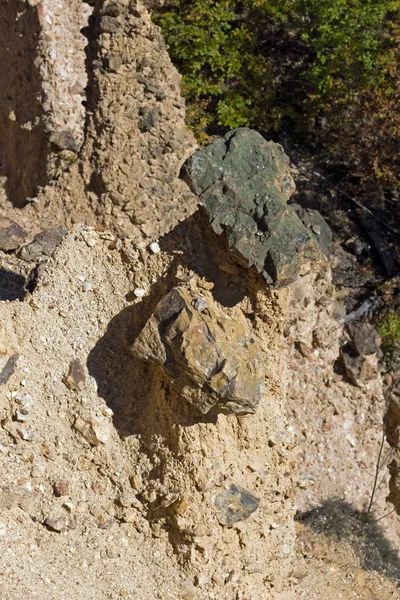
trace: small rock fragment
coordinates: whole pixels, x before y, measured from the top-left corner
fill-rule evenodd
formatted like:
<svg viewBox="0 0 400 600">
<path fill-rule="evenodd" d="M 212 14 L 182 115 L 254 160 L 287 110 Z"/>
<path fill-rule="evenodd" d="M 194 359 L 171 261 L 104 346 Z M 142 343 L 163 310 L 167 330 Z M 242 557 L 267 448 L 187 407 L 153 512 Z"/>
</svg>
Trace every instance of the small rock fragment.
<svg viewBox="0 0 400 600">
<path fill-rule="evenodd" d="M 85 438 L 87 442 L 94 446 L 97 446 L 101 443 L 105 444 L 109 441 L 110 435 L 110 426 L 108 420 L 98 417 L 92 417 L 89 419 L 85 420 L 78 416 L 74 424 L 75 430 L 79 432 Z"/>
<path fill-rule="evenodd" d="M 316 481 L 311 475 L 305 475 L 301 477 L 300 477 L 298 481 L 297 482 L 297 486 L 301 489 L 307 489 L 312 486 L 315 485 Z"/>
<path fill-rule="evenodd" d="M 10 357 L 2 370 L 1 369 L 0 376 L 0 385 L 7 383 L 10 378 L 13 374 L 14 373 L 16 364 L 19 357 L 19 354 L 15 353 Z"/>
<path fill-rule="evenodd" d="M 154 242 L 150 244 L 150 248 L 153 253 L 156 254 L 160 252 L 160 247 L 158 243 L 156 242 Z"/>
<path fill-rule="evenodd" d="M 76 141 L 72 133 L 66 130 L 67 131 L 54 131 L 50 134 L 49 138 L 49 142 L 61 150 L 70 150 L 68 151 L 76 152 L 78 148 Z"/>
<path fill-rule="evenodd" d="M 24 440 L 27 441 L 31 441 L 34 439 L 34 435 L 32 431 L 24 429 L 18 429 L 17 431 L 19 436 Z"/>
<path fill-rule="evenodd" d="M 95 231 L 88 229 L 90 230 L 83 230 L 81 233 L 82 237 L 86 243 L 89 247 L 93 247 L 97 244 L 98 237 L 97 233 Z"/>
<path fill-rule="evenodd" d="M 309 360 L 310 359 L 312 355 L 312 351 L 304 342 L 298 341 L 295 345 L 297 349 L 303 357 Z"/>
<path fill-rule="evenodd" d="M 53 254 L 56 248 L 62 241 L 68 230 L 62 227 L 59 227 L 54 229 L 47 229 L 36 235 L 31 243 L 21 248 L 19 252 L 20 258 L 27 261 L 33 261 L 47 257 L 51 257 Z"/>
<path fill-rule="evenodd" d="M 140 117 L 138 124 L 138 126 L 141 132 L 148 132 L 156 126 L 159 122 L 159 113 L 155 108 L 151 109 L 146 107 L 142 107 L 139 111 Z"/>
<path fill-rule="evenodd" d="M 47 528 L 54 532 L 60 533 L 67 530 L 68 526 L 68 522 L 66 519 L 55 517 L 50 517 L 52 516 L 45 518 L 44 524 Z"/>
<path fill-rule="evenodd" d="M 207 308 L 207 304 L 205 300 L 202 298 L 195 298 L 192 304 L 197 311 L 202 312 Z"/>
<path fill-rule="evenodd" d="M 16 411 L 16 413 L 15 417 L 17 421 L 22 422 L 26 421 L 28 417 L 28 411 L 25 409 L 21 411 Z"/>
<path fill-rule="evenodd" d="M 85 281 L 83 284 L 82 288 L 84 292 L 88 292 L 93 290 L 93 286 L 91 282 Z"/>
<path fill-rule="evenodd" d="M 54 495 L 58 497 L 64 496 L 68 495 L 69 491 L 69 485 L 68 481 L 64 480 L 60 480 L 55 483 L 53 487 Z"/>
<path fill-rule="evenodd" d="M 217 510 L 217 517 L 222 526 L 230 526 L 239 521 L 245 520 L 254 512 L 258 509 L 260 500 L 245 489 L 239 486 L 231 485 L 229 489 L 223 493 L 217 496 L 214 500 L 214 505 Z"/>
<path fill-rule="evenodd" d="M 0 250 L 7 252 L 14 250 L 24 243 L 27 233 L 14 221 L 5 217 L 0 217 Z"/>
<path fill-rule="evenodd" d="M 348 343 L 340 348 L 340 357 L 345 369 L 346 374 L 349 380 L 356 386 L 361 387 L 367 382 L 376 378 L 378 374 L 377 365 L 374 365 L 369 359 L 356 353 L 349 343 Z"/>
<path fill-rule="evenodd" d="M 144 297 L 146 293 L 144 288 L 137 288 L 134 290 L 134 294 L 137 298 L 141 298 Z"/>
<path fill-rule="evenodd" d="M 79 359 L 76 358 L 71 361 L 69 368 L 68 374 L 65 376 L 64 381 L 65 385 L 71 390 L 78 392 L 83 390 L 85 385 L 86 378 L 84 368 Z"/>
<path fill-rule="evenodd" d="M 242 414 L 254 412 L 262 396 L 263 391 L 264 373 L 260 349 L 245 319 L 230 319 L 210 299 L 206 304 L 199 298 L 180 287 L 176 287 L 159 302 L 154 313 L 136 340 L 132 349 L 134 354 L 140 358 L 159 364 L 180 394 L 204 414 L 213 408 L 219 412 Z M 196 301 L 202 311 L 195 309 Z"/>
<path fill-rule="evenodd" d="M 377 332 L 371 324 L 367 323 L 355 322 L 347 324 L 346 329 L 351 339 L 350 343 L 354 350 L 361 356 L 367 356 L 380 352 L 379 343 L 379 337 Z"/>
</svg>

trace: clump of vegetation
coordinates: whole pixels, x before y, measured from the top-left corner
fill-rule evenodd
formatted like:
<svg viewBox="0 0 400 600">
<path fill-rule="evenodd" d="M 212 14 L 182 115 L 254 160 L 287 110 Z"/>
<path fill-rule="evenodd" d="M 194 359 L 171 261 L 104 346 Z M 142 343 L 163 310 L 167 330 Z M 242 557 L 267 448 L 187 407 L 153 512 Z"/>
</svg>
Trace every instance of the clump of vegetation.
<svg viewBox="0 0 400 600">
<path fill-rule="evenodd" d="M 169 0 L 155 16 L 169 46 L 170 55 L 183 77 L 183 92 L 187 99 L 189 123 L 201 144 L 211 136 L 239 126 L 250 126 L 269 134 L 280 131 L 285 123 L 308 143 L 317 144 L 329 150 L 331 156 L 347 165 L 362 178 L 371 178 L 389 185 L 398 185 L 398 145 L 400 141 L 399 76 L 400 0 L 196 0 Z"/>
<path fill-rule="evenodd" d="M 400 364 L 400 314 L 390 313 L 386 315 L 378 326 L 378 331 L 382 340 L 381 349 L 383 353 L 386 366 L 388 370 L 394 370 L 398 368 Z"/>
</svg>

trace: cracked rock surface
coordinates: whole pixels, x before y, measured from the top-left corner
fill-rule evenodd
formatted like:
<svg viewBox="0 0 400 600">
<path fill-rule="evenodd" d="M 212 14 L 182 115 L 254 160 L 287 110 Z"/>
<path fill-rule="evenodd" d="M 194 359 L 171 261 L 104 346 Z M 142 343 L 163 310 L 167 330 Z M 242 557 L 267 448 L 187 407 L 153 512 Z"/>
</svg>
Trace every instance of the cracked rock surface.
<svg viewBox="0 0 400 600">
<path fill-rule="evenodd" d="M 212 301 L 195 297 L 178 287 L 171 290 L 158 304 L 156 310 L 147 323 L 133 347 L 133 351 L 136 356 L 159 364 L 176 389 L 202 413 L 208 413 L 213 407 L 220 412 L 242 414 L 254 412 L 262 396 L 264 374 L 259 347 L 245 320 L 239 321 L 226 316 Z"/>
<path fill-rule="evenodd" d="M 311 264 L 320 260 L 320 252 L 310 233 L 287 202 L 294 190 L 294 183 L 289 170 L 289 160 L 280 145 L 267 141 L 256 131 L 245 128 L 239 128 L 228 133 L 205 148 L 198 151 L 185 162 L 180 175 L 200 200 L 206 211 L 213 229 L 218 234 L 225 234 L 228 247 L 236 261 L 243 266 L 255 269 L 269 285 L 278 288 L 285 287 L 296 279 L 298 275 L 308 272 Z"/>
</svg>

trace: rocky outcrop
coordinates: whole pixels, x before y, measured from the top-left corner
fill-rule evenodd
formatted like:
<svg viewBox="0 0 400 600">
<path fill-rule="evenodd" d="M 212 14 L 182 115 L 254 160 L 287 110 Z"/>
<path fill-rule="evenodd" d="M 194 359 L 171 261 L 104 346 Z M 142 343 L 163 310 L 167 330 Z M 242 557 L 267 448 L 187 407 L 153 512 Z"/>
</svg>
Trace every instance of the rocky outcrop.
<svg viewBox="0 0 400 600">
<path fill-rule="evenodd" d="M 162 366 L 163 371 L 182 396 L 202 413 L 207 413 L 212 409 L 221 412 L 237 414 L 253 413 L 261 400 L 263 392 L 264 369 L 260 357 L 260 349 L 252 332 L 246 321 L 240 313 L 233 319 L 224 315 L 216 305 L 211 294 L 203 293 L 201 297 L 197 297 L 178 287 L 170 291 L 158 305 L 155 312 L 146 325 L 133 347 L 134 354 L 144 360 L 149 360 Z"/>
<path fill-rule="evenodd" d="M 13 37 L 13 27 L 19 8 L 23 8 L 17 27 L 24 23 L 31 33 L 30 46 L 22 35 L 18 39 L 23 48 L 23 58 L 18 58 L 17 50 L 5 62 L 10 79 L 16 71 L 30 74 L 21 80 L 17 93 L 19 114 L 6 98 L 1 102 L 0 121 L 4 125 L 3 150 L 7 158 L 0 169 L 9 203 L 0 198 L 12 218 L 24 225 L 21 219 L 40 224 L 41 229 L 82 222 L 90 225 L 99 224 L 125 235 L 133 235 L 139 232 L 154 238 L 167 231 L 196 208 L 195 198 L 177 176 L 181 164 L 195 148 L 195 141 L 185 124 L 185 105 L 180 93 L 180 76 L 172 64 L 158 27 L 153 24 L 143 3 L 122 0 L 89 2 L 90 7 L 79 1 L 53 3 L 49 0 L 29 5 L 20 0 L 12 0 L 8 5 L 1 29 L 6 37 L 4 47 Z M 14 216 L 10 206 L 22 206 L 29 198 L 35 197 L 22 216 Z M 83 67 L 85 60 L 84 43 L 89 80 L 85 99 L 86 74 Z M 83 101 L 85 105 L 86 125 L 83 131 Z M 23 136 L 17 144 L 16 128 Z M 76 151 L 84 137 L 85 141 L 78 155 Z M 21 147 L 26 148 L 28 157 L 19 152 Z M 10 8 L 14 3 L 19 5 L 12 14 Z M 91 12 L 90 26 L 84 27 Z M 43 104 L 36 99 L 43 94 Z M 46 185 L 54 177 L 58 181 Z M 79 32 L 82 28 L 88 40 Z M 24 60 L 24 68 L 18 63 Z"/>
<path fill-rule="evenodd" d="M 87 53 L 91 67 L 88 100 L 88 120 L 82 162 L 84 185 L 95 213 L 108 227 L 119 227 L 129 233 L 139 227 L 147 236 L 158 236 L 195 209 L 194 198 L 177 178 L 180 163 L 188 156 L 195 146 L 194 138 L 185 126 L 185 105 L 180 93 L 181 77 L 172 65 L 165 44 L 158 27 L 153 24 L 145 7 L 140 2 L 119 0 L 111 3 L 103 1 L 91 2 L 94 8 L 87 34 L 89 41 Z"/>
<path fill-rule="evenodd" d="M 388 409 L 386 431 L 387 440 L 392 448 L 392 459 L 389 465 L 390 478 L 389 485 L 389 492 L 388 501 L 393 504 L 397 514 L 400 514 L 400 379 L 396 379 L 389 389 L 388 396 Z"/>
<path fill-rule="evenodd" d="M 69 165 L 82 141 L 85 109 L 82 102 L 85 94 L 86 79 L 84 49 L 85 41 L 79 30 L 87 23 L 90 8 L 78 0 L 8 0 L 0 5 L 0 46 L 2 50 L 2 84 L 0 92 L 0 131 L 2 142 L 0 173 L 0 186 L 3 185 L 8 199 L 13 206 L 22 207 L 29 198 L 37 196 L 41 187 L 60 174 L 60 170 Z M 74 147 L 66 147 L 59 141 L 68 137 L 74 141 Z"/>
<path fill-rule="evenodd" d="M 193 257 L 181 256 L 177 271 L 173 252 L 147 247 L 144 238 L 119 240 L 111 234 L 75 225 L 49 259 L 33 293 L 25 302 L 0 303 L 0 391 L 0 450 L 2 457 L 2 483 L 9 489 L 14 485 L 36 501 L 2 511 L 0 545 L 8 568 L 29 569 L 29 555 L 18 556 L 18 565 L 5 551 L 18 532 L 24 538 L 41 537 L 41 550 L 35 561 L 51 572 L 61 600 L 72 597 L 71 586 L 63 587 L 64 576 L 73 581 L 83 559 L 100 569 L 85 569 L 73 593 L 78 599 L 89 595 L 82 591 L 82 583 L 100 597 L 119 593 L 121 582 L 112 573 L 126 571 L 125 585 L 138 592 L 143 600 L 153 600 L 157 594 L 200 599 L 213 594 L 222 600 L 238 596 L 253 598 L 284 586 L 291 563 L 294 543 L 293 504 L 294 439 L 284 415 L 286 364 L 283 333 L 290 292 L 257 287 L 237 299 L 230 274 L 219 271 L 216 281 L 227 284 L 222 297 L 218 286 L 184 264 L 203 255 L 193 222 L 180 225 L 181 246 Z M 214 380 L 218 401 L 242 400 L 242 389 L 225 390 L 227 365 L 236 361 L 246 374 L 245 357 L 251 358 L 252 337 L 264 373 L 253 372 L 256 380 L 248 385 L 262 385 L 262 396 L 255 414 L 202 414 L 182 396 L 181 378 L 190 386 L 202 385 L 211 398 L 205 371 L 185 358 L 205 343 L 221 352 L 228 360 L 220 382 Z M 131 346 L 139 341 L 170 293 L 182 304 L 181 319 L 188 315 L 188 329 L 180 336 L 177 319 L 168 321 L 169 333 L 161 331 L 163 345 L 175 328 L 180 348 L 174 348 L 174 360 L 181 376 L 176 386 L 171 384 L 171 371 L 164 373 L 159 365 L 131 355 Z M 12 578 L 3 584 L 3 593 L 17 597 L 23 586 Z M 33 574 L 29 585 L 46 598 L 45 582 Z M 79 546 L 79 565 L 65 547 Z M 138 296 L 131 292 L 139 288 L 144 292 Z M 239 350 L 244 339 L 250 345 Z"/>
<path fill-rule="evenodd" d="M 298 275 L 309 271 L 312 263 L 317 263 L 321 259 L 319 248 L 294 211 L 287 203 L 294 189 L 294 182 L 289 171 L 289 160 L 280 145 L 267 141 L 255 130 L 240 128 L 228 133 L 205 148 L 195 153 L 183 166 L 181 176 L 198 197 L 208 216 L 213 230 L 218 234 L 224 234 L 231 253 L 238 263 L 261 274 L 266 283 L 278 288 L 283 287 L 294 281 Z"/>
</svg>

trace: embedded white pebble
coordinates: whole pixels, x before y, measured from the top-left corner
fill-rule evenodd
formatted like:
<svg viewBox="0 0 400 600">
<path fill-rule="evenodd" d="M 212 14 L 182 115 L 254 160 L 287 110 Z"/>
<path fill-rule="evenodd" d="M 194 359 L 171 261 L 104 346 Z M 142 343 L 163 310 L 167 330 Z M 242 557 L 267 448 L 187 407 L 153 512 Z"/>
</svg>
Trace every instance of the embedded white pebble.
<svg viewBox="0 0 400 600">
<path fill-rule="evenodd" d="M 27 415 L 22 413 L 23 412 L 17 411 L 16 412 L 16 420 L 20 422 L 26 421 L 28 417 Z"/>
<path fill-rule="evenodd" d="M 86 279 L 86 277 L 82 275 L 78 275 L 77 278 L 82 282 L 84 282 Z"/>
<path fill-rule="evenodd" d="M 4 536 L 6 535 L 7 527 L 6 529 L 6 524 L 2 522 L 0 522 L 0 536 Z"/>
<path fill-rule="evenodd" d="M 146 293 L 144 288 L 137 288 L 134 290 L 134 294 L 137 298 L 141 298 L 144 297 Z"/>
<path fill-rule="evenodd" d="M 158 243 L 156 242 L 154 242 L 150 244 L 150 248 L 153 253 L 156 254 L 160 252 L 160 247 Z"/>
<path fill-rule="evenodd" d="M 85 281 L 83 284 L 82 288 L 84 292 L 92 291 L 93 289 L 93 285 L 89 282 Z"/>
</svg>

